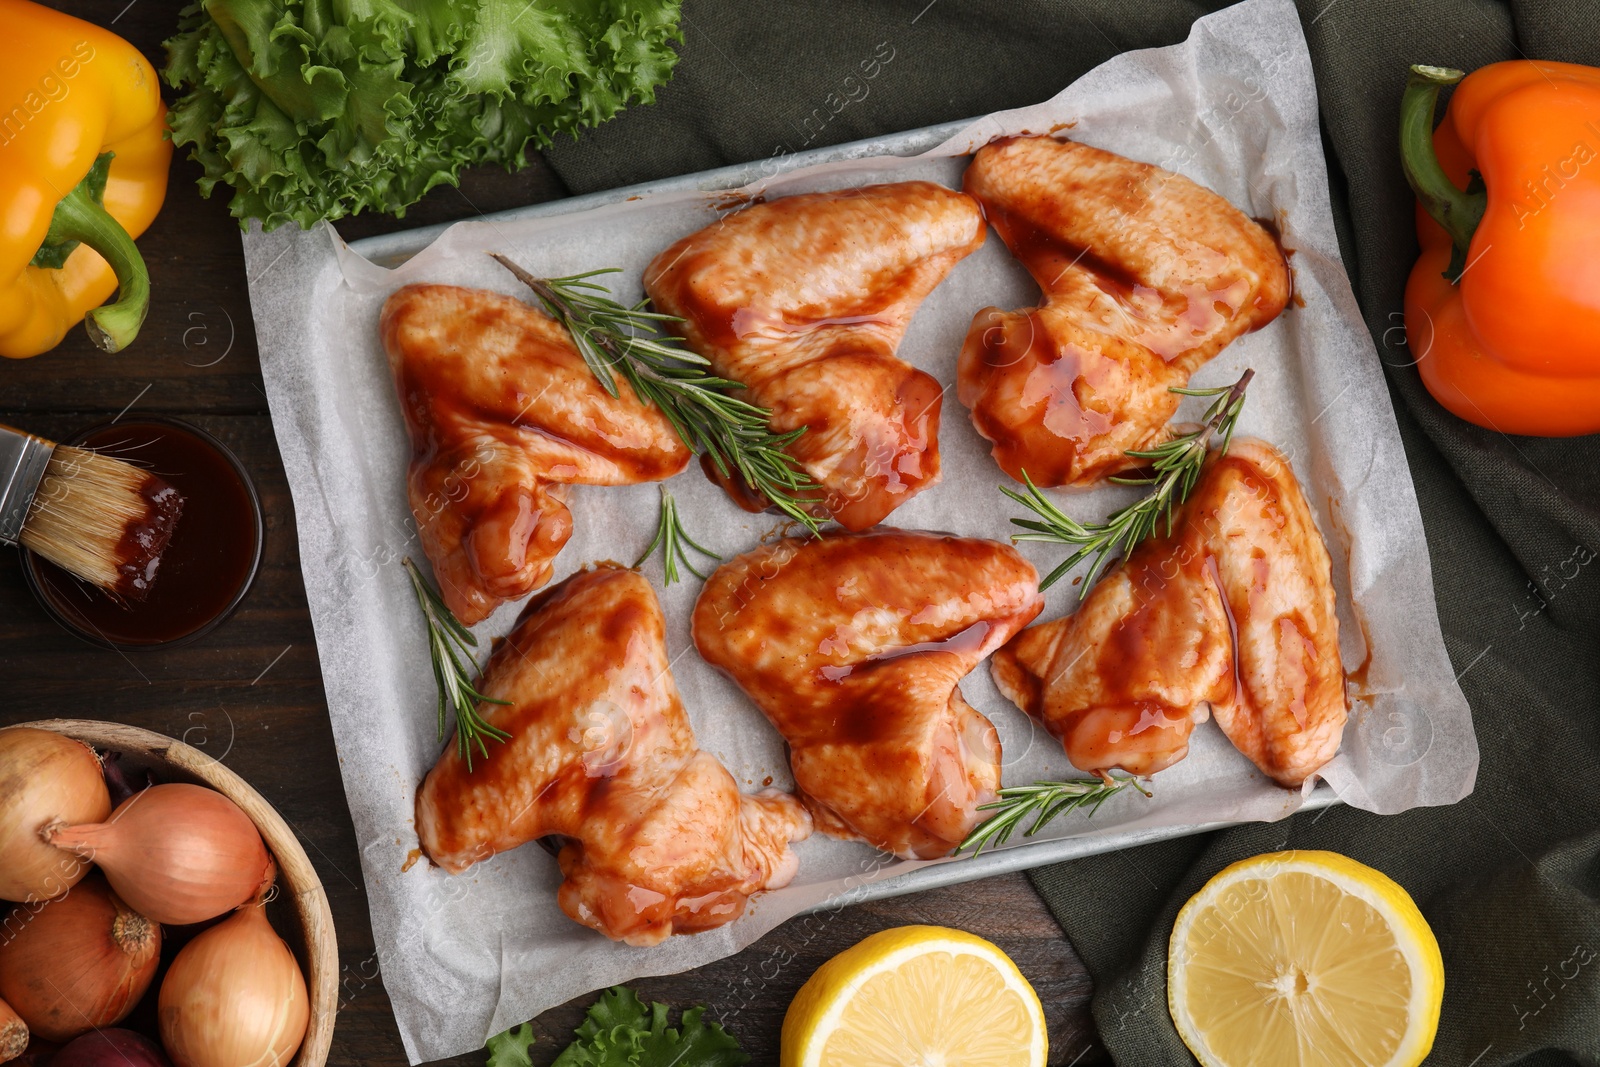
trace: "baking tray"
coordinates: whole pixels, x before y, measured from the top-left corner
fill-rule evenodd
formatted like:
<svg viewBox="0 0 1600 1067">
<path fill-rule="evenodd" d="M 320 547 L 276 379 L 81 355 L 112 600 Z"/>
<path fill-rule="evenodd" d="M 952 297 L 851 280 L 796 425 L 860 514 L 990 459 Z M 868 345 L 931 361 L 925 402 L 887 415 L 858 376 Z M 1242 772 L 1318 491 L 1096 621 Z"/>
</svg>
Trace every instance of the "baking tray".
<svg viewBox="0 0 1600 1067">
<path fill-rule="evenodd" d="M 649 195 L 693 191 L 712 193 L 733 189 L 816 164 L 889 155 L 912 156 L 930 150 L 971 125 L 974 120 L 963 120 L 746 163 L 481 215 L 483 221 L 496 222 L 555 216 L 605 206 Z M 1012 844 L 971 857 L 919 867 L 900 875 L 863 882 L 808 909 L 814 912 L 941 887 L 1219 829 L 1240 823 L 1226 821 L 1125 831 L 1095 832 L 1092 823 L 1086 823 L 1079 838 L 1031 841 L 1014 838 Z M 455 222 L 449 222 L 351 241 L 349 248 L 379 266 L 394 268 L 429 245 Z M 1320 782 L 1299 810 L 1322 809 L 1340 802 L 1332 789 Z"/>
</svg>

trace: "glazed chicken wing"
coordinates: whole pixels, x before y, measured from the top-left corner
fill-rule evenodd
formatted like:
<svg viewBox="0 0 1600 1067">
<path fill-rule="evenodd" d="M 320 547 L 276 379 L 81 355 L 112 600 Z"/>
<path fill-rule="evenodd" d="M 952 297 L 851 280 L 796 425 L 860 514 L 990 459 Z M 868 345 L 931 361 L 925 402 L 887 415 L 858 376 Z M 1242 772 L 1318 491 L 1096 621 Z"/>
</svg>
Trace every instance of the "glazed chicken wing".
<svg viewBox="0 0 1600 1067">
<path fill-rule="evenodd" d="M 1213 453 L 1169 535 L 1148 538 L 1093 588 L 1076 614 L 1027 629 L 994 655 L 990 668 L 1000 691 L 1062 740 L 1068 759 L 1081 770 L 1105 774 L 1115 768 L 1145 776 L 1183 759 L 1193 727 L 1212 713 L 1228 738 L 1264 773 L 1285 787 L 1298 786 L 1336 755 L 1347 713 L 1330 559 L 1288 461 L 1266 443 L 1239 440 L 1224 457 Z"/>
<path fill-rule="evenodd" d="M 772 790 L 744 796 L 717 758 L 698 749 L 671 675 L 661 610 L 648 581 L 635 572 L 607 564 L 575 575 L 535 598 L 485 669 L 480 691 L 509 705 L 481 704 L 482 717 L 513 736 L 468 769 L 453 745 L 447 748 L 418 793 L 416 823 L 425 854 L 450 873 L 548 834 L 566 839 L 557 856 L 564 877 L 557 900 L 567 916 L 614 939 L 643 946 L 724 924 L 739 917 L 751 895 L 788 884 L 798 867 L 789 845 L 810 835 L 811 818 L 793 796 Z"/>
<path fill-rule="evenodd" d="M 796 785 L 824 833 L 861 840 L 903 857 L 934 857 L 950 853 L 980 819 L 976 807 L 993 799 L 999 785 L 1000 745 L 993 724 L 965 701 L 957 685 L 975 665 L 1033 618 L 1042 607 L 1035 570 L 1013 548 L 996 542 L 898 530 L 777 541 L 739 557 L 715 571 L 696 603 L 693 636 L 703 658 L 728 673 L 752 698 L 789 743 Z"/>
<path fill-rule="evenodd" d="M 1167 170 L 1073 142 L 1044 137 L 1014 137 L 980 148 L 966 172 L 964 188 L 981 202 L 988 220 L 1044 291 L 1043 306 L 1017 311 L 986 308 L 974 318 L 958 363 L 958 395 L 1003 470 L 1020 481 L 1024 470 L 1037 486 L 1086 485 L 1138 463 L 1124 452 L 1159 445 L 1180 400 L 1170 392 L 1239 335 L 1275 319 L 1290 297 L 1290 281 L 1282 252 L 1270 234 L 1215 193 Z"/>
<path fill-rule="evenodd" d="M 909 182 L 782 198 L 746 208 L 674 244 L 654 259 L 643 278 L 656 309 L 683 318 L 680 328 L 692 348 L 711 360 L 716 373 L 747 386 L 740 396 L 772 411 L 771 428 L 780 433 L 807 428 L 788 450 L 826 493 L 819 510 L 852 530 L 866 529 L 939 477 L 938 424 L 943 389 L 935 379 L 895 357 L 914 310 L 955 265 L 983 243 L 985 229 L 976 204 L 971 198 L 930 182 Z M 745 486 L 718 476 L 735 500 L 754 511 L 767 505 Z"/>
<path fill-rule="evenodd" d="M 550 580 L 554 558 L 571 535 L 571 516 L 565 502 L 569 484 L 617 485 L 668 478 L 684 469 L 690 454 L 659 410 L 639 400 L 624 381 L 618 381 L 620 397 L 611 397 L 592 375 L 563 327 L 526 303 L 500 293 L 438 285 L 409 285 L 395 292 L 384 305 L 380 325 L 413 448 L 408 481 L 411 509 L 446 603 L 464 625 L 475 625 L 505 601 L 524 596 Z"/>
</svg>

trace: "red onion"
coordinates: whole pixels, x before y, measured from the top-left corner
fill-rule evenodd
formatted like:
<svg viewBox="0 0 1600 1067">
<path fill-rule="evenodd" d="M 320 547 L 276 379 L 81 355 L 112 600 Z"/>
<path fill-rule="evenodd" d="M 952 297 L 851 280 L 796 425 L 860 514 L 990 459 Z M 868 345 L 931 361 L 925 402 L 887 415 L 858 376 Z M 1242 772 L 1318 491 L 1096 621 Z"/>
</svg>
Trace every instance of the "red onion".
<svg viewBox="0 0 1600 1067">
<path fill-rule="evenodd" d="M 135 910 L 165 925 L 187 925 L 212 919 L 247 902 L 268 882 L 273 863 L 252 820 L 232 801 L 213 789 L 187 784 L 166 784 L 149 787 L 120 804 L 105 823 L 54 828 L 47 835 L 48 842 L 99 864 L 116 892 Z"/>
<path fill-rule="evenodd" d="M 147 770 L 131 779 L 128 772 L 121 764 L 123 754 L 115 751 L 101 753 L 101 762 L 103 773 L 113 806 L 119 805 L 135 793 L 155 783 L 153 775 Z M 137 785 L 133 784 L 135 780 L 139 780 Z"/>
<path fill-rule="evenodd" d="M 122 1029 L 108 1029 L 90 1033 L 78 1038 L 63 1048 L 50 1063 L 50 1067 L 171 1067 L 170 1061 L 157 1045 L 140 1034 Z"/>
<path fill-rule="evenodd" d="M 52 1067 L 54 1056 L 62 1046 L 36 1038 L 31 1041 L 26 1050 L 20 1057 L 10 1062 L 6 1067 Z"/>
</svg>

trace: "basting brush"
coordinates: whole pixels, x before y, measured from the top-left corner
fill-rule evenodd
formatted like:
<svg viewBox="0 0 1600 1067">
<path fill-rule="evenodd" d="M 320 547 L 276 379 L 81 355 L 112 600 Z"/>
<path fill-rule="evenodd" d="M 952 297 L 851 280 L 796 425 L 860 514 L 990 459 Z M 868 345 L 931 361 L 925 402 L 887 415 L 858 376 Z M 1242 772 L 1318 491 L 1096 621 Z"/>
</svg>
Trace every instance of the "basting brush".
<svg viewBox="0 0 1600 1067">
<path fill-rule="evenodd" d="M 93 450 L 61 445 L 0 424 L 0 544 L 19 544 L 112 596 L 126 600 L 143 600 L 156 578 L 159 564 L 183 509 L 184 497 L 174 487 L 148 471 Z"/>
</svg>

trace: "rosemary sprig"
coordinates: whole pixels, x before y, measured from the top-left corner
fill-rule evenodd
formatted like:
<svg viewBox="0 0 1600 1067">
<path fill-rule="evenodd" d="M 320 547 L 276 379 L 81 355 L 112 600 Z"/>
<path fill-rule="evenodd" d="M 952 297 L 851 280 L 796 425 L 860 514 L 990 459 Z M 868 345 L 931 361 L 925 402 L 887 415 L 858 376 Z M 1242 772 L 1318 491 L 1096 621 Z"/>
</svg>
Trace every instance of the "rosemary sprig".
<svg viewBox="0 0 1600 1067">
<path fill-rule="evenodd" d="M 1085 558 L 1094 557 L 1080 589 L 1080 597 L 1093 584 L 1114 552 L 1128 553 L 1165 521 L 1167 533 L 1171 532 L 1175 507 L 1187 498 L 1200 474 L 1213 434 L 1222 434 L 1221 451 L 1226 453 L 1244 405 L 1245 391 L 1255 372 L 1247 369 L 1233 386 L 1210 389 L 1171 388 L 1171 392 L 1186 396 L 1218 398 L 1205 411 L 1200 428 L 1147 450 L 1128 450 L 1127 455 L 1149 462 L 1151 473 L 1146 477 L 1112 477 L 1114 483 L 1154 487 L 1151 493 L 1111 514 L 1104 522 L 1084 524 L 1066 514 L 1038 489 L 1024 471 L 1025 495 L 1002 485 L 1001 491 L 1039 516 L 1039 520 L 1012 518 L 1011 522 L 1029 532 L 1012 535 L 1013 542 L 1036 541 L 1079 546 L 1075 552 L 1047 575 L 1038 588 L 1045 590 Z"/>
<path fill-rule="evenodd" d="M 1065 781 L 1036 781 L 1033 785 L 1001 788 L 996 801 L 980 806 L 978 810 L 994 810 L 995 814 L 976 827 L 956 849 L 957 854 L 971 848 L 975 857 L 987 846 L 998 847 L 1006 843 L 1016 828 L 1030 815 L 1035 816 L 1032 825 L 1022 833 L 1024 837 L 1032 836 L 1059 815 L 1073 809 L 1087 807 L 1090 818 L 1108 798 L 1131 786 L 1148 797 L 1149 793 L 1132 777 L 1118 779 L 1108 777 Z"/>
<path fill-rule="evenodd" d="M 821 522 L 808 509 L 822 500 L 814 493 L 821 489 L 785 450 L 805 429 L 775 435 L 768 426 L 772 411 L 729 394 L 744 385 L 710 373 L 708 359 L 685 348 L 677 338 L 660 331 L 663 323 L 682 321 L 676 317 L 648 310 L 646 300 L 630 307 L 616 301 L 608 288 L 590 279 L 619 271 L 615 267 L 558 278 L 538 278 L 498 252 L 490 255 L 532 290 L 544 310 L 568 329 L 581 355 L 602 386 L 616 397 L 615 372 L 622 375 L 640 398 L 660 409 L 688 448 L 710 456 L 723 478 L 735 471 L 747 486 L 816 535 Z"/>
<path fill-rule="evenodd" d="M 663 484 L 660 488 L 661 507 L 658 527 L 654 538 L 633 565 L 636 569 L 660 547 L 664 566 L 664 582 L 668 585 L 680 580 L 679 565 L 702 580 L 706 578 L 692 563 L 685 546 L 713 560 L 721 561 L 721 556 L 696 542 L 687 534 L 680 520 L 675 499 Z"/>
<path fill-rule="evenodd" d="M 473 745 L 488 759 L 485 737 L 503 743 L 513 736 L 482 719 L 476 708 L 478 702 L 507 706 L 511 702 L 486 696 L 475 688 L 474 679 L 478 672 L 473 651 L 478 645 L 477 639 L 451 612 L 435 589 L 425 580 L 409 557 L 402 562 L 410 578 L 429 630 L 431 660 L 438 690 L 438 734 L 440 742 L 445 738 L 447 703 L 455 709 L 458 754 L 466 761 L 468 772 L 472 771 Z"/>
</svg>

